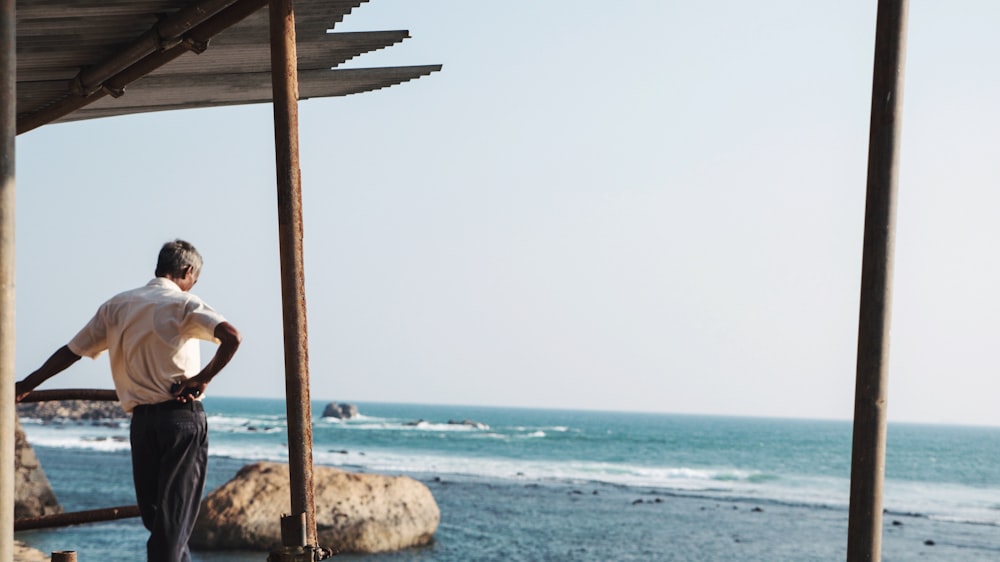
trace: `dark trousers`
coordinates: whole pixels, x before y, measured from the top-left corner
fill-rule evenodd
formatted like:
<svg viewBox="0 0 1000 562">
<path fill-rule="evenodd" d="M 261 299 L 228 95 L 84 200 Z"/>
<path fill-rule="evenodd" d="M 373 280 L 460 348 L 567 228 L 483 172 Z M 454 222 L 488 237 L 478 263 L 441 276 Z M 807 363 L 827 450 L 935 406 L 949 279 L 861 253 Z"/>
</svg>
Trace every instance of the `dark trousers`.
<svg viewBox="0 0 1000 562">
<path fill-rule="evenodd" d="M 160 404 L 137 406 L 133 412 L 130 432 L 134 485 L 143 523 L 151 534 L 147 544 L 147 558 L 149 562 L 187 562 L 191 561 L 188 543 L 199 509 L 205 481 L 208 439 L 206 418 L 200 402 L 169 402 Z"/>
</svg>

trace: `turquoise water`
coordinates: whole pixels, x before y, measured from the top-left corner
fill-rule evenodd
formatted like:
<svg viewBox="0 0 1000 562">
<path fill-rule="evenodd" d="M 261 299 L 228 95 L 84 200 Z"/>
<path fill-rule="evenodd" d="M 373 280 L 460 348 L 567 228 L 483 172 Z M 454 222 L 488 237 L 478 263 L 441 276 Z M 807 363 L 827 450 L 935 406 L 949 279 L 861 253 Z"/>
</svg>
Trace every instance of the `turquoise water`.
<svg viewBox="0 0 1000 562">
<path fill-rule="evenodd" d="M 428 484 L 442 509 L 442 521 L 433 546 L 364 560 L 818 560 L 844 559 L 849 492 L 851 425 L 847 422 L 763 419 L 420 405 L 358 404 L 362 418 L 346 421 L 319 418 L 325 404 L 317 402 L 314 406 L 314 462 L 359 471 L 412 475 Z M 1000 429 L 945 426 L 890 425 L 885 490 L 886 523 L 884 559 L 997 560 L 1000 550 Z M 126 422 L 115 426 L 28 423 L 25 428 L 64 507 L 71 511 L 132 503 Z M 287 461 L 283 401 L 209 397 L 205 402 L 210 428 L 209 490 L 225 482 L 243 465 L 256 460 Z M 136 520 L 17 535 L 44 551 L 77 549 L 83 560 L 137 560 L 125 552 L 142 552 L 144 531 Z M 262 553 L 197 553 L 197 560 L 265 560 Z M 101 467 L 83 477 L 80 466 Z"/>
</svg>

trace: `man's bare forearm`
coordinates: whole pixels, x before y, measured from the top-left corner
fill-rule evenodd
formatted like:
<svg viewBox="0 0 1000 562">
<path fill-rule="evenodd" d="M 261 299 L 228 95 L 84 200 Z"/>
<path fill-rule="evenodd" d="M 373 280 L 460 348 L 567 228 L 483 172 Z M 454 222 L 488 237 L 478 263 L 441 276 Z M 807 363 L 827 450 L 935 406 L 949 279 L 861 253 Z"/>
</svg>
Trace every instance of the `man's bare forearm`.
<svg viewBox="0 0 1000 562">
<path fill-rule="evenodd" d="M 235 354 L 241 342 L 241 335 L 235 327 L 227 322 L 222 322 L 215 328 L 214 336 L 221 342 L 214 356 L 197 375 L 188 380 L 179 390 L 175 391 L 175 395 L 183 401 L 182 396 L 185 388 L 194 388 L 203 393 L 208 383 L 227 365 Z"/>
<path fill-rule="evenodd" d="M 204 382 L 208 382 L 226 366 L 235 354 L 241 342 L 241 335 L 235 327 L 227 322 L 223 322 L 217 326 L 214 332 L 214 336 L 220 340 L 220 344 L 215 354 L 199 375 L 204 377 Z"/>
<path fill-rule="evenodd" d="M 23 380 L 17 383 L 16 388 L 16 400 L 20 401 L 38 386 L 53 376 L 63 371 L 80 359 L 80 356 L 74 353 L 66 346 L 62 346 L 45 361 L 42 366 L 30 374 Z"/>
</svg>

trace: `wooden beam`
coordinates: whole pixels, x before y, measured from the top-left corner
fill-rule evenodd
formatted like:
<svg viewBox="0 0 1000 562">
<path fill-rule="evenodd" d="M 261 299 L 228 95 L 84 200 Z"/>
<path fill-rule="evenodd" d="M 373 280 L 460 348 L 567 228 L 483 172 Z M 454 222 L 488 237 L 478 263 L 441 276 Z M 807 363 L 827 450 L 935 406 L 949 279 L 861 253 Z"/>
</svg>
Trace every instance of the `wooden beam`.
<svg viewBox="0 0 1000 562">
<path fill-rule="evenodd" d="M 879 0 L 877 14 L 870 129 L 859 324 L 847 561 L 853 562 L 881 560 L 882 518 L 882 502 L 885 461 L 889 345 L 896 215 L 896 196 L 899 173 L 899 156 L 908 0 Z"/>
<path fill-rule="evenodd" d="M 13 539 L 15 480 L 14 475 L 15 453 L 15 323 L 15 180 L 16 102 L 16 33 L 15 0 L 0 0 L 0 190 L 0 499 L 0 550 L 0 560 L 13 560 Z"/>
</svg>

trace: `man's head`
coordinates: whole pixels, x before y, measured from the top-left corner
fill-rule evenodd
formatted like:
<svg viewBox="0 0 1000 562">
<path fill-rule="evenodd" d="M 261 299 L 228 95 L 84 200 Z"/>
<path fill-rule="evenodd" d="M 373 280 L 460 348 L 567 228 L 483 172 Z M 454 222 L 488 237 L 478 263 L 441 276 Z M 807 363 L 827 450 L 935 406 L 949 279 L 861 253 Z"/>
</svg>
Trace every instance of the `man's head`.
<svg viewBox="0 0 1000 562">
<path fill-rule="evenodd" d="M 178 239 L 164 244 L 159 253 L 155 274 L 158 277 L 164 277 L 173 281 L 184 291 L 189 291 L 197 281 L 202 267 L 202 258 L 193 245 L 183 240 Z"/>
</svg>

